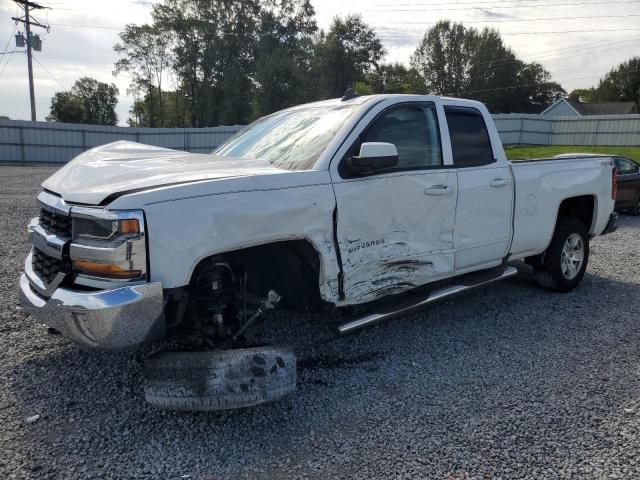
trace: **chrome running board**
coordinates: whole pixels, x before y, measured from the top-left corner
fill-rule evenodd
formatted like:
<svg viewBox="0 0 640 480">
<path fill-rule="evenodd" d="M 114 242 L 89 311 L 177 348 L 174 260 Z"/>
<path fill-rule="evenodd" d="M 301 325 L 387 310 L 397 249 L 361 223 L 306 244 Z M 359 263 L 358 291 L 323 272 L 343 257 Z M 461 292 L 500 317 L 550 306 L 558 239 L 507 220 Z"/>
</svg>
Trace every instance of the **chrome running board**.
<svg viewBox="0 0 640 480">
<path fill-rule="evenodd" d="M 426 294 L 410 294 L 402 300 L 394 304 L 379 305 L 377 310 L 338 326 L 339 333 L 345 334 L 382 321 L 398 315 L 404 314 L 423 307 L 427 305 L 453 296 L 480 286 L 496 282 L 516 275 L 519 271 L 511 266 L 501 267 L 474 273 L 461 277 L 458 282 L 440 289 L 434 290 Z"/>
</svg>

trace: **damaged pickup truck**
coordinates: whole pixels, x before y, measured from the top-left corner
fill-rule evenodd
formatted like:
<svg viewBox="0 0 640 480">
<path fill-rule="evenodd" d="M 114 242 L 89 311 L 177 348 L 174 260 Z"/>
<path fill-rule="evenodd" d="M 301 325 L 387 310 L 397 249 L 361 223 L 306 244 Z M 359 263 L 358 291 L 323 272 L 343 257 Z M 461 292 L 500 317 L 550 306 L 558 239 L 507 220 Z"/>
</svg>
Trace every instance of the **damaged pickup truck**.
<svg viewBox="0 0 640 480">
<path fill-rule="evenodd" d="M 565 293 L 577 287 L 587 267 L 590 238 L 615 230 L 616 171 L 611 157 L 588 156 L 509 163 L 489 112 L 479 102 L 430 96 L 398 95 L 357 96 L 348 92 L 344 98 L 298 106 L 259 119 L 210 154 L 195 154 L 121 141 L 84 152 L 45 181 L 37 200 L 41 215 L 29 224 L 31 248 L 20 283 L 21 298 L 31 315 L 86 348 L 108 350 L 134 349 L 172 335 L 176 329 L 189 329 L 194 317 L 207 324 L 207 334 L 224 346 L 235 346 L 258 316 L 279 305 L 292 310 L 332 307 L 351 311 L 337 330 L 346 333 L 474 287 L 510 277 L 518 272 L 511 262 L 522 259 L 531 265 L 542 288 Z M 186 352 L 162 352 L 146 359 L 146 399 L 159 407 L 204 410 L 252 405 L 276 398 L 295 388 L 295 358 L 289 350 L 271 347 Z"/>
</svg>

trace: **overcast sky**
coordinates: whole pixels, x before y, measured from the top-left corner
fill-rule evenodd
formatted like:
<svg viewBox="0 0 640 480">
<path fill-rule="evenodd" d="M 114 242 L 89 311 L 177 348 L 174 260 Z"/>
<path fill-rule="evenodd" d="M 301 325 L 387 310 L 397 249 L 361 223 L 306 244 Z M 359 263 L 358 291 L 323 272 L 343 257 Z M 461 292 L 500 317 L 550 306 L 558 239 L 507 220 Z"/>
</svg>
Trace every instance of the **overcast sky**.
<svg viewBox="0 0 640 480">
<path fill-rule="evenodd" d="M 519 57 L 527 61 L 540 61 L 566 90 L 591 86 L 611 68 L 634 55 L 640 55 L 640 0 L 614 0 L 607 2 L 596 0 L 496 0 L 488 2 L 465 0 L 313 0 L 319 26 L 326 29 L 335 14 L 359 13 L 378 33 L 387 51 L 385 60 L 407 63 L 419 39 L 426 29 L 440 19 L 451 19 L 478 28 L 489 26 L 498 29 Z M 103 81 L 116 83 L 121 93 L 118 108 L 120 124 L 125 124 L 132 101 L 126 94 L 127 76 L 112 77 L 112 69 L 117 57 L 112 48 L 117 39 L 118 31 L 127 23 L 143 23 L 148 21 L 152 0 L 42 0 L 41 4 L 52 8 L 39 11 L 35 16 L 40 22 L 51 25 L 50 33 L 36 28 L 43 41 L 43 51 L 35 53 L 34 71 L 38 121 L 44 119 L 48 113 L 51 96 L 57 91 L 70 88 L 77 78 L 87 75 Z M 0 54 L 0 115 L 7 115 L 14 119 L 30 119 L 26 57 L 24 53 Z M 14 50 L 14 23 L 11 19 L 18 11 L 12 0 L 0 0 L 0 53 Z"/>
</svg>

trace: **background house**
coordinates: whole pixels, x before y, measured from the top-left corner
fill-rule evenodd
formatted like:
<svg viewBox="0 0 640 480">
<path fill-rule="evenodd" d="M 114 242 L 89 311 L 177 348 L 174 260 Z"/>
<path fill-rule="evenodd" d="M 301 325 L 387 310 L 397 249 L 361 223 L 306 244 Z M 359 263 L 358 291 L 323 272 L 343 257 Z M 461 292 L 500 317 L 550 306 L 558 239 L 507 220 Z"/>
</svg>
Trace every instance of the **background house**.
<svg viewBox="0 0 640 480">
<path fill-rule="evenodd" d="M 577 117 L 595 115 L 607 115 L 630 114 L 639 113 L 634 102 L 598 102 L 586 103 L 580 102 L 577 95 L 572 95 L 567 98 L 561 98 L 545 109 L 541 114 L 545 116 L 573 116 Z"/>
</svg>

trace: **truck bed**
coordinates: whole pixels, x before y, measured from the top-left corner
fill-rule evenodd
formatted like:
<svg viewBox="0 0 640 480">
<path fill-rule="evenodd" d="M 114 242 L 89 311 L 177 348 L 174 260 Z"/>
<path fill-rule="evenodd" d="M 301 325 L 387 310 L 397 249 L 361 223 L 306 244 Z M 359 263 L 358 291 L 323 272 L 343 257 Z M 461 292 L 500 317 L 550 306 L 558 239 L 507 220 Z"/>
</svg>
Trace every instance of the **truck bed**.
<svg viewBox="0 0 640 480">
<path fill-rule="evenodd" d="M 559 158 L 542 158 L 511 162 L 515 185 L 514 236 L 511 248 L 512 257 L 524 257 L 540 253 L 545 250 L 553 233 L 560 204 L 564 199 L 582 195 L 600 198 L 607 198 L 611 196 L 611 171 L 613 164 L 611 157 L 600 155 L 579 155 Z M 594 220 L 588 229 L 590 234 L 595 235 L 600 234 L 606 226 L 611 207 L 604 202 L 598 202 L 594 200 Z"/>
</svg>

